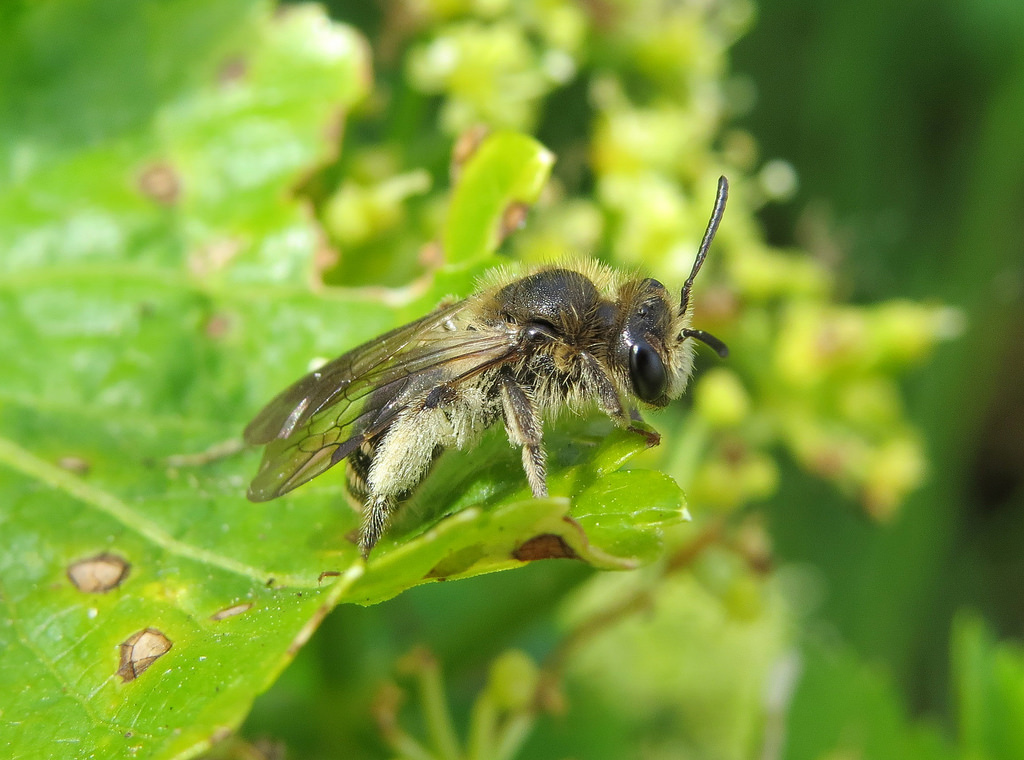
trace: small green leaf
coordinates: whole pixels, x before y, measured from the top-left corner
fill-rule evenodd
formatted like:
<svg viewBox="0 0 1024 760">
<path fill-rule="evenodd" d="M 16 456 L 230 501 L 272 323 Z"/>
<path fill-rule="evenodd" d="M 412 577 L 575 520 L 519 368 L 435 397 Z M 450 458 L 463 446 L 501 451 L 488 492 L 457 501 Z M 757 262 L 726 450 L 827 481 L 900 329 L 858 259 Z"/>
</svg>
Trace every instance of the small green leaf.
<svg viewBox="0 0 1024 760">
<path fill-rule="evenodd" d="M 499 131 L 487 137 L 465 163 L 451 199 L 443 239 L 446 261 L 455 263 L 473 259 L 495 252 L 508 231 L 503 229 L 509 209 L 519 204 L 529 205 L 535 202 L 547 180 L 554 162 L 554 156 L 536 140 L 521 134 Z"/>
<path fill-rule="evenodd" d="M 644 562 L 653 561 L 662 551 L 661 528 L 686 519 L 686 510 L 682 502 L 679 488 L 671 478 L 659 472 L 634 470 L 611 473 L 582 492 L 574 504 L 570 514 L 583 529 L 589 540 L 615 556 L 632 557 Z"/>
<path fill-rule="evenodd" d="M 548 478 L 551 499 L 530 499 L 518 451 L 512 449 L 503 430 L 491 430 L 472 451 L 447 451 L 407 504 L 396 514 L 393 526 L 375 549 L 365 574 L 344 598 L 365 605 L 388 598 L 411 586 L 434 580 L 462 578 L 514 567 L 540 558 L 577 557 L 598 568 L 631 569 L 654 558 L 661 547 L 661 528 L 684 519 L 685 509 L 681 491 L 670 478 L 654 471 L 606 472 L 613 462 L 620 464 L 646 448 L 645 438 L 621 429 L 599 436 L 564 429 L 548 436 L 554 459 Z M 627 506 L 631 494 L 635 494 L 637 507 Z"/>
</svg>

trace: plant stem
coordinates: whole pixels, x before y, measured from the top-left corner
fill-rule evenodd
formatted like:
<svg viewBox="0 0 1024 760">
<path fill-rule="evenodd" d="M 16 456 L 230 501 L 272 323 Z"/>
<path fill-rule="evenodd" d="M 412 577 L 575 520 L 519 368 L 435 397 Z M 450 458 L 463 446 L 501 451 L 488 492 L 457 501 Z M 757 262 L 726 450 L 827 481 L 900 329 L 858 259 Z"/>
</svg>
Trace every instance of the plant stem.
<svg viewBox="0 0 1024 760">
<path fill-rule="evenodd" d="M 511 760 L 519 751 L 532 730 L 535 720 L 534 713 L 523 713 L 510 718 L 503 727 L 497 743 L 497 749 L 492 756 L 493 760 Z"/>
<path fill-rule="evenodd" d="M 486 688 L 476 700 L 472 712 L 469 736 L 468 756 L 469 760 L 491 760 L 494 756 L 494 741 L 497 724 L 497 713 L 493 700 Z"/>
<path fill-rule="evenodd" d="M 418 677 L 422 702 L 430 736 L 439 757 L 445 760 L 461 760 L 463 754 L 459 746 L 444 688 L 439 666 L 433 656 L 424 652 L 420 660 L 418 671 Z"/>
</svg>

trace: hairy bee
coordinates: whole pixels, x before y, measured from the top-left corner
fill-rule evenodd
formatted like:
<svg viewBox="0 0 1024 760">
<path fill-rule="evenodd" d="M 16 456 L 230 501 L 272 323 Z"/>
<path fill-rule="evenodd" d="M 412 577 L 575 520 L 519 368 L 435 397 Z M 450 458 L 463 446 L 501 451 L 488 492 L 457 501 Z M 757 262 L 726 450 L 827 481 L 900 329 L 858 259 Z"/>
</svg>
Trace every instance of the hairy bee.
<svg viewBox="0 0 1024 760">
<path fill-rule="evenodd" d="M 594 262 L 547 265 L 517 276 L 499 270 L 477 293 L 357 347 L 301 379 L 274 398 L 245 429 L 245 441 L 266 446 L 261 466 L 247 493 L 253 502 L 275 499 L 347 459 L 348 493 L 364 506 L 359 549 L 366 557 L 385 529 L 396 504 L 420 482 L 440 450 L 472 445 L 484 428 L 503 420 L 511 445 L 521 448 L 524 469 L 534 497 L 546 497 L 546 456 L 542 441 L 542 418 L 566 407 L 574 409 L 595 405 L 623 428 L 640 419 L 637 406 L 662 407 L 683 393 L 693 366 L 693 338 L 706 343 L 724 357 L 728 351 L 720 340 L 692 326 L 691 288 L 724 213 L 728 182 L 721 177 L 713 213 L 678 304 L 658 280 L 626 277 Z"/>
</svg>

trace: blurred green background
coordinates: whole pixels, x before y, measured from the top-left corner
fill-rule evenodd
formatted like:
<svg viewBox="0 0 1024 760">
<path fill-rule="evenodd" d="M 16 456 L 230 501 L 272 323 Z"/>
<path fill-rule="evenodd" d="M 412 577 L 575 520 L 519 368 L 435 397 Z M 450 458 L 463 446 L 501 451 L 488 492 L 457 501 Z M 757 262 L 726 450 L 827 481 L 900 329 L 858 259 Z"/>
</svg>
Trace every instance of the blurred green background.
<svg viewBox="0 0 1024 760">
<path fill-rule="evenodd" d="M 1024 630 L 1024 489 L 1024 348 L 1024 143 L 1019 126 L 1024 123 L 1024 5 L 1001 1 L 827 4 L 770 0 L 758 4 L 752 26 L 730 51 L 731 84 L 744 104 L 732 124 L 752 133 L 765 159 L 784 158 L 799 175 L 799 188 L 787 201 L 768 205 L 758 214 L 772 243 L 807 249 L 835 265 L 841 293 L 854 304 L 904 297 L 957 306 L 967 316 L 964 334 L 903 380 L 910 418 L 924 432 L 930 475 L 888 525 L 869 521 L 840 493 L 792 465 L 783 464 L 779 492 L 760 505 L 778 568 L 798 567 L 812 576 L 810 612 L 791 637 L 796 649 L 804 648 L 803 678 L 781 732 L 787 740 L 777 755 L 766 745 L 737 749 L 727 741 L 659 754 L 622 741 L 629 729 L 616 734 L 608 704 L 570 691 L 568 718 L 552 718 L 524 756 L 616 757 L 635 756 L 748 757 L 908 757 L 945 755 L 915 734 L 925 724 L 951 745 L 987 756 L 1015 756 L 1020 740 L 986 743 L 971 731 L 969 695 L 953 679 L 952 640 L 958 612 L 975 611 L 995 635 L 1018 640 Z M 276 689 L 258 702 L 246 731 L 287 736 L 288 746 L 318 743 L 286 718 L 299 705 L 322 715 L 339 747 L 350 734 L 338 727 L 356 685 L 414 643 L 427 643 L 441 659 L 464 710 L 485 662 L 504 646 L 522 647 L 542 658 L 556 638 L 548 613 L 585 574 L 581 569 L 543 566 L 448 586 L 420 588 L 376 609 L 339 608 Z M 584 84 L 574 81 L 550 95 L 537 135 L 556 151 L 588 111 Z M 360 26 L 377 48 L 388 17 L 380 5 L 330 4 L 332 16 Z M 581 3 L 591 17 L 615 13 L 612 3 Z M 565 738 L 571 726 L 595 734 L 584 745 Z M 370 653 L 356 663 L 340 653 Z M 693 690 L 716 688 L 712 676 Z"/>
<path fill-rule="evenodd" d="M 866 529 L 841 510 L 808 509 L 806 499 L 782 500 L 772 514 L 778 552 L 792 561 L 811 561 L 826 572 L 831 590 L 823 612 L 860 654 L 889 668 L 913 709 L 941 713 L 952 708 L 947 657 L 952 614 L 965 606 L 979 610 L 1000 634 L 1019 638 L 1022 632 L 1022 559 L 1019 548 L 1024 545 L 1024 382 L 1021 377 L 1022 286 L 1024 282 L 1024 144 L 1019 135 L 1024 96 L 1021 42 L 1024 37 L 1024 13 L 1018 4 L 1001 2 L 861 3 L 841 7 L 802 3 L 763 3 L 755 29 L 735 47 L 734 66 L 757 82 L 758 102 L 745 121 L 768 155 L 784 156 L 798 167 L 802 183 L 797 201 L 763 215 L 771 234 L 809 238 L 815 215 L 843 241 L 843 272 L 850 299 L 860 301 L 898 296 L 939 299 L 962 308 L 969 319 L 966 333 L 906 383 L 910 413 L 926 433 L 932 466 L 929 483 L 909 499 L 898 521 L 884 530 Z"/>
<path fill-rule="evenodd" d="M 694 522 L 666 531 L 666 558 L 638 571 L 608 574 L 568 560 L 536 562 L 511 572 L 417 587 L 375 607 L 336 607 L 277 681 L 259 696 L 236 736 L 224 738 L 264 681 L 245 683 L 229 717 L 195 727 L 223 758 L 429 757 L 811 759 L 1024 757 L 1024 226 L 1024 4 L 1010 0 L 821 3 L 804 0 L 673 2 L 666 0 L 337 0 L 324 4 L 332 21 L 352 27 L 365 41 L 373 79 L 354 65 L 344 84 L 280 75 L 303 42 L 265 32 L 270 3 L 229 0 L 125 5 L 117 0 L 68 0 L 48 7 L 0 3 L 0 140 L 25 130 L 68 151 L 71 171 L 20 189 L 36 158 L 12 137 L 0 168 L 14 189 L 0 207 L 21 260 L 12 260 L 11 315 L 33 284 L 34 255 L 75 235 L 32 236 L 68 208 L 125 204 L 130 255 L 180 267 L 184 324 L 168 354 L 166 398 L 141 390 L 140 420 L 180 415 L 188 433 L 160 455 L 202 447 L 240 431 L 272 376 L 292 377 L 297 361 L 337 348 L 337 336 L 381 328 L 438 267 L 448 198 L 477 125 L 532 134 L 557 157 L 550 183 L 500 255 L 531 260 L 571 252 L 649 270 L 668 283 L 685 278 L 721 172 L 730 175 L 734 192 L 716 245 L 695 288 L 698 324 L 729 341 L 734 353 L 724 364 L 703 350 L 690 394 L 651 422 L 665 438 L 639 465 L 664 470 L 685 488 Z M 0 419 L 34 451 L 56 451 L 45 408 L 22 410 L 36 369 L 19 355 L 0 402 Z M 210 327 L 222 307 L 254 325 L 279 313 L 261 298 L 283 282 L 296 300 L 295 320 L 223 346 Z M 158 148 L 183 157 L 188 186 L 121 187 L 138 162 Z M 145 56 L 145 31 L 163 38 L 167 27 L 208 56 L 186 72 Z M 240 483 L 217 471 L 202 483 L 220 499 L 209 507 L 242 514 Z M 102 186 L 97 166 L 110 170 L 111 194 L 80 202 L 65 176 Z M 254 75 L 243 57 L 219 59 L 237 44 L 270 48 Z M 310 318 L 323 291 L 306 270 L 343 289 L 318 321 Z M 323 77 L 333 37 L 325 34 L 302 64 Z M 233 367 L 227 351 L 266 353 L 265 371 Z M 322 111 L 351 102 L 341 128 L 329 129 Z M 252 75 L 257 107 L 230 90 Z M 311 490 L 330 527 L 334 503 Z M 331 329 L 332 315 L 366 324 Z M 240 282 L 244 309 L 224 295 Z M 314 12 L 294 28 L 323 28 Z M 67 348 L 54 341 L 47 367 Z M 89 77 L 66 63 L 85 58 Z M 89 237 L 84 255 L 104 246 Z"/>
</svg>

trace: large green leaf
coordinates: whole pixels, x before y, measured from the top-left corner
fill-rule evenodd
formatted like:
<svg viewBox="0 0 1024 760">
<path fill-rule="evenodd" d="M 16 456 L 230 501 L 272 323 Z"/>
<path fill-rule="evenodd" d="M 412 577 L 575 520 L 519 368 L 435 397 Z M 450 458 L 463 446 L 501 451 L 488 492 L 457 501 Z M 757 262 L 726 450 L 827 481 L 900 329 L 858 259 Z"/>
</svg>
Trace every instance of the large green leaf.
<svg viewBox="0 0 1024 760">
<path fill-rule="evenodd" d="M 482 240 L 476 257 L 466 248 L 420 297 L 318 288 L 314 265 L 322 237 L 294 187 L 332 152 L 332 124 L 368 89 L 368 56 L 361 38 L 307 6 L 275 14 L 267 3 L 234 1 L 67 2 L 4 9 L 5 41 L 0 57 L 0 528 L 5 550 L 0 557 L 0 713 L 3 756 L 189 757 L 230 732 L 336 603 L 377 601 L 429 580 L 478 574 L 549 556 L 576 556 L 601 567 L 632 568 L 656 551 L 660 526 L 684 516 L 680 491 L 659 473 L 615 472 L 646 443 L 640 435 L 574 427 L 552 438 L 551 499 L 530 500 L 516 454 L 497 429 L 473 452 L 447 455 L 365 567 L 350 538 L 358 519 L 344 504 L 341 468 L 280 501 L 254 506 L 243 495 L 259 456 L 233 445 L 249 416 L 318 356 L 330 356 L 430 307 L 445 295 L 464 295 L 490 260 L 479 231 L 492 229 L 503 210 L 496 204 L 459 216 L 460 229 Z M 459 192 L 484 194 L 484 170 L 464 175 Z M 620 498 L 626 487 L 645 506 L 637 513 Z M 479 159 L 509 163 L 499 151 Z"/>
</svg>

